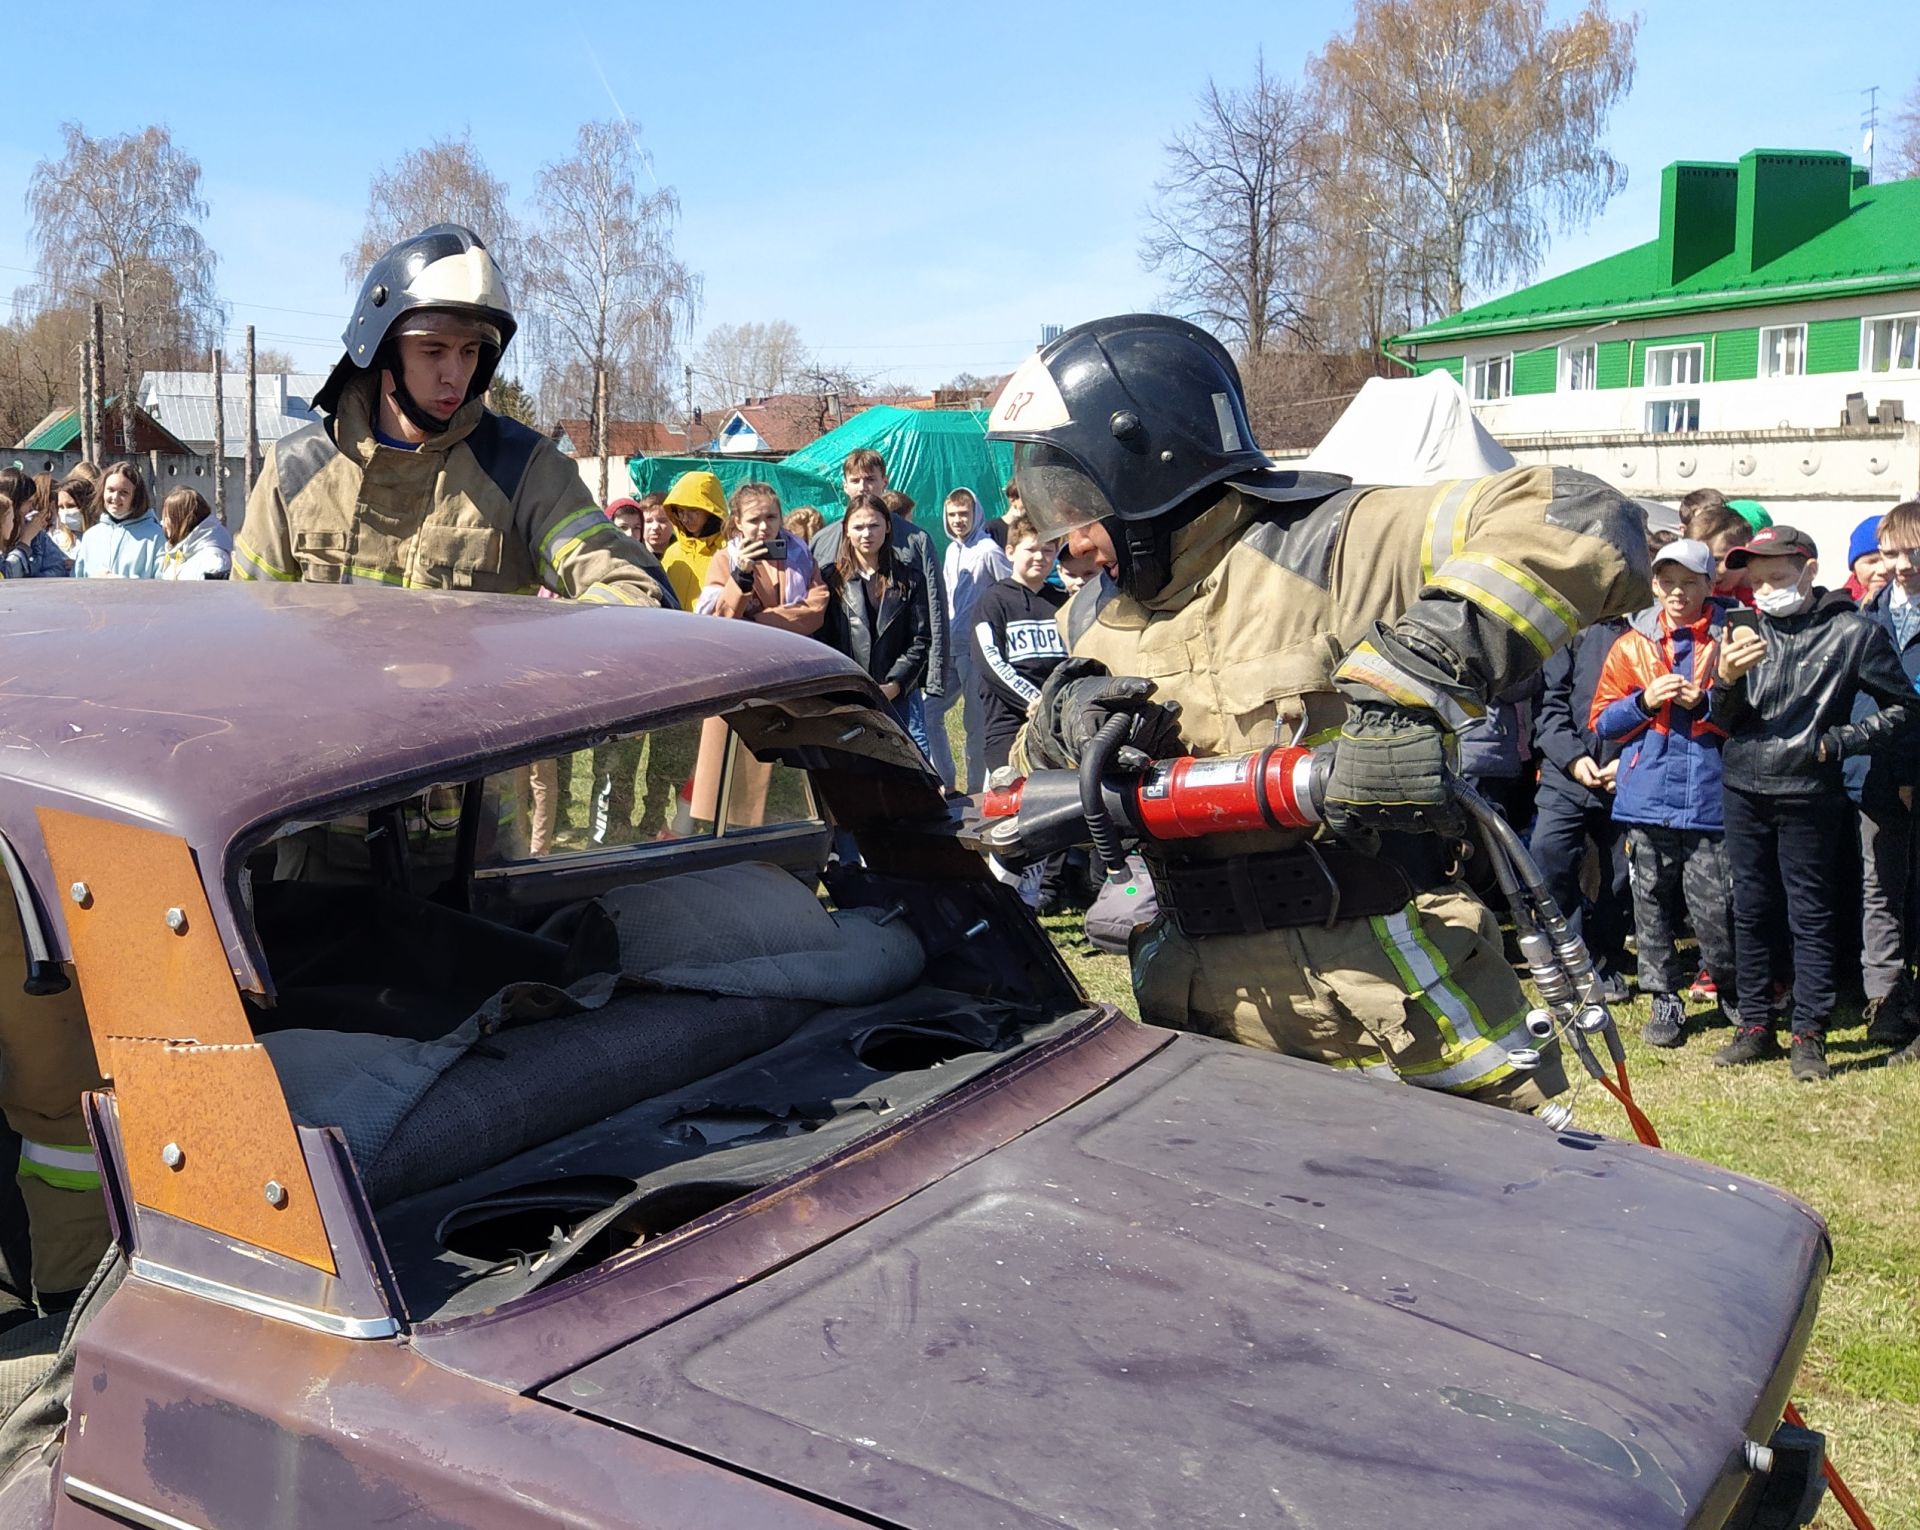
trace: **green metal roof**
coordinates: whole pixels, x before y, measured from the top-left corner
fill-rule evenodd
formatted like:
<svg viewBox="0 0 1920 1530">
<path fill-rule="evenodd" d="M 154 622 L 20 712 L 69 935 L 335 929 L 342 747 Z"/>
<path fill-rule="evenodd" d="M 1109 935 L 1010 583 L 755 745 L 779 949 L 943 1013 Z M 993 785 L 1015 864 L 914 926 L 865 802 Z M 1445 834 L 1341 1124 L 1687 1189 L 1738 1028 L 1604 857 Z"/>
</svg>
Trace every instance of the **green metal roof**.
<svg viewBox="0 0 1920 1530">
<path fill-rule="evenodd" d="M 1839 220 L 1761 264 L 1752 264 L 1751 246 L 1733 248 L 1681 280 L 1667 281 L 1673 254 L 1670 234 L 1395 337 L 1389 344 L 1421 344 L 1616 320 L 1653 318 L 1920 287 L 1920 179 L 1855 188 Z"/>
<path fill-rule="evenodd" d="M 82 434 L 81 421 L 77 410 L 70 409 L 42 428 L 30 438 L 21 442 L 15 450 L 36 451 L 63 451 L 72 445 Z"/>
</svg>

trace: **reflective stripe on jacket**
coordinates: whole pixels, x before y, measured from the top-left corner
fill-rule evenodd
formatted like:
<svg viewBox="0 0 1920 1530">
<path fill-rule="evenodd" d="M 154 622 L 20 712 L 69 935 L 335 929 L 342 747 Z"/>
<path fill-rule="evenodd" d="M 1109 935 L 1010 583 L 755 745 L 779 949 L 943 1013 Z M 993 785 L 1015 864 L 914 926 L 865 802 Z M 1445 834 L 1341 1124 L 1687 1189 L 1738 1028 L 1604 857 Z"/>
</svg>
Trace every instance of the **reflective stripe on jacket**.
<svg viewBox="0 0 1920 1530">
<path fill-rule="evenodd" d="M 45 1144 L 22 1138 L 18 1171 L 20 1177 L 37 1179 L 55 1188 L 78 1191 L 97 1191 L 101 1184 L 96 1158 L 90 1147 Z"/>
</svg>

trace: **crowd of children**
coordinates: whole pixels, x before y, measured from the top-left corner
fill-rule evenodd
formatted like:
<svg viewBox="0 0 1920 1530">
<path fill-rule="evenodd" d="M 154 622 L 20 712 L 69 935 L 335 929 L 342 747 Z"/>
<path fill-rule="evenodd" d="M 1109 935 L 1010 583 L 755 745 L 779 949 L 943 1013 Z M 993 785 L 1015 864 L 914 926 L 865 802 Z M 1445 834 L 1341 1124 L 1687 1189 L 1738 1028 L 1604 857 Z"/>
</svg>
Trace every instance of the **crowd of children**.
<svg viewBox="0 0 1920 1530">
<path fill-rule="evenodd" d="M 1857 865 L 1866 887 L 1857 909 L 1869 1041 L 1891 1048 L 1890 1064 L 1920 1062 L 1920 1018 L 1910 980 L 1913 784 L 1920 769 L 1920 501 L 1866 520 L 1851 539 L 1847 587 L 1826 589 L 1813 540 L 1749 501 L 1728 501 L 1706 489 L 1681 504 L 1681 527 L 1653 537 L 1653 605 L 1627 620 L 1593 626 L 1547 666 L 1531 738 L 1542 761 L 1530 843 L 1556 895 L 1583 926 L 1614 998 L 1624 997 L 1624 937 L 1634 935 L 1640 988 L 1652 1001 L 1642 1039 L 1660 1048 L 1685 1045 L 1690 1029 L 1686 997 L 1712 998 L 1733 1031 L 1713 1061 L 1727 1067 L 1780 1056 L 1779 1022 L 1786 1020 L 1793 1078 L 1811 1082 L 1830 1077 L 1825 1034 L 1836 1009 L 1856 908 L 1848 892 Z M 1683 955 L 1690 930 L 1698 956 Z"/>
</svg>

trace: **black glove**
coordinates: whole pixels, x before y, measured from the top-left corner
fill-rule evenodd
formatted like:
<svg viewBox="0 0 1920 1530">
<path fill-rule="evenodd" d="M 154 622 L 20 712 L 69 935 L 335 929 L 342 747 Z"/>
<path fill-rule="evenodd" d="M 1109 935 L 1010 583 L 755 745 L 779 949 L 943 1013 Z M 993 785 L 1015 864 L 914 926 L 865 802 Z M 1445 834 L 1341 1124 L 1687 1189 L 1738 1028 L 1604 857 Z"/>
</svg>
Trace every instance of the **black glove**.
<svg viewBox="0 0 1920 1530">
<path fill-rule="evenodd" d="M 1843 761 L 1857 749 L 1858 731 L 1849 725 L 1838 725 L 1823 731 L 1816 743 L 1816 760 L 1825 763 L 1834 763 Z"/>
<path fill-rule="evenodd" d="M 1175 757 L 1184 752 L 1177 725 L 1179 704 L 1151 702 L 1152 681 L 1137 677 L 1113 677 L 1098 661 L 1069 659 L 1048 675 L 1028 722 L 1027 751 L 1029 762 L 1037 768 L 1078 769 L 1083 750 L 1105 723 L 1115 715 L 1133 716 L 1129 745 L 1151 759 Z"/>
<path fill-rule="evenodd" d="M 1368 847 L 1380 830 L 1456 833 L 1463 822 L 1447 781 L 1446 730 L 1432 714 L 1382 702 L 1350 699 L 1348 714 L 1335 750 L 1323 802 L 1324 819 L 1332 833 Z"/>
</svg>

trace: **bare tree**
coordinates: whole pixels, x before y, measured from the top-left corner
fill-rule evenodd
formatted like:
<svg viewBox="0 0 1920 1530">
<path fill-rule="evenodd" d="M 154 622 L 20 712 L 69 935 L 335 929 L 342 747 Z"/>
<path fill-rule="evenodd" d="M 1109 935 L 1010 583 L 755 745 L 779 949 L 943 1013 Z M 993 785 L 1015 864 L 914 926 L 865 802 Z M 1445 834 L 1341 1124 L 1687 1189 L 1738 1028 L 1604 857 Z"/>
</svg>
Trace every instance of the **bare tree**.
<svg viewBox="0 0 1920 1530">
<path fill-rule="evenodd" d="M 86 344 L 87 316 L 81 309 L 62 305 L 17 323 L 0 326 L 0 439 L 9 444 L 21 441 L 34 426 L 62 404 L 77 402 L 75 386 Z"/>
<path fill-rule="evenodd" d="M 39 161 L 31 174 L 27 198 L 32 243 L 43 282 L 67 301 L 98 297 L 106 307 L 119 403 L 121 449 L 131 450 L 133 394 L 137 375 L 152 363 L 195 366 L 224 323 L 212 286 L 216 261 L 198 226 L 207 215 L 197 161 L 173 145 L 167 128 L 154 126 L 136 134 L 93 139 L 76 123 L 63 124 L 64 151 L 60 159 Z"/>
<path fill-rule="evenodd" d="M 1268 74 L 1261 58 L 1249 88 L 1224 90 L 1211 79 L 1199 98 L 1199 119 L 1166 143 L 1167 173 L 1157 184 L 1140 253 L 1144 268 L 1166 275 L 1169 304 L 1253 356 L 1308 333 L 1309 306 L 1304 284 L 1313 240 L 1312 207 L 1318 167 L 1314 146 L 1318 130 L 1302 96 L 1289 84 Z"/>
<path fill-rule="evenodd" d="M 709 408 L 730 406 L 751 397 L 791 391 L 810 362 L 796 327 L 785 319 L 768 321 L 718 325 L 707 333 L 693 356 L 696 386 L 701 389 L 698 401 Z"/>
<path fill-rule="evenodd" d="M 600 499 L 607 495 L 606 425 L 617 397 L 657 416 L 670 406 L 678 342 L 691 324 L 700 282 L 674 254 L 673 234 L 679 199 L 669 186 L 642 194 L 635 177 L 645 162 L 633 128 L 624 122 L 586 123 L 578 131 L 574 156 L 543 167 L 534 199 L 538 225 L 525 244 L 528 305 L 537 311 L 537 349 L 548 368 L 582 367 L 592 379 L 590 449 L 601 461 Z"/>
<path fill-rule="evenodd" d="M 1332 41 L 1312 66 L 1321 112 L 1340 146 L 1339 174 L 1351 192 L 1343 211 L 1373 242 L 1373 259 L 1393 263 L 1418 319 L 1459 310 L 1470 287 L 1483 289 L 1531 276 L 1543 256 L 1550 229 L 1580 227 L 1626 184 L 1626 170 L 1604 149 L 1603 134 L 1612 109 L 1632 85 L 1637 17 L 1615 21 L 1598 0 L 1561 26 L 1547 25 L 1545 0 L 1356 0 L 1353 31 Z"/>
<path fill-rule="evenodd" d="M 264 376 L 279 373 L 294 373 L 300 370 L 291 354 L 284 350 L 266 347 L 256 349 L 255 364 L 256 372 Z"/>
<path fill-rule="evenodd" d="M 1920 177 L 1920 82 L 1916 82 L 1893 117 L 1890 148 L 1876 168 L 1876 174 L 1885 181 Z"/>
<path fill-rule="evenodd" d="M 356 286 L 373 263 L 396 243 L 436 223 L 451 222 L 469 228 L 491 252 L 511 283 L 519 276 L 521 229 L 509 206 L 509 185 L 490 173 L 467 132 L 457 138 L 441 139 L 406 154 L 392 168 L 381 166 L 370 180 L 367 210 L 359 242 L 341 258 L 349 287 Z"/>
</svg>

